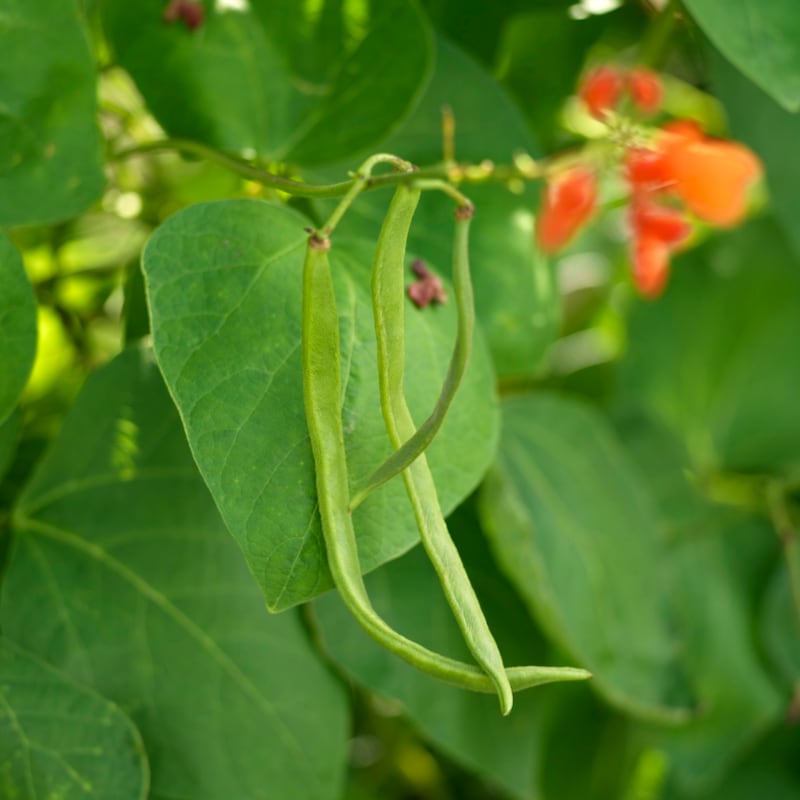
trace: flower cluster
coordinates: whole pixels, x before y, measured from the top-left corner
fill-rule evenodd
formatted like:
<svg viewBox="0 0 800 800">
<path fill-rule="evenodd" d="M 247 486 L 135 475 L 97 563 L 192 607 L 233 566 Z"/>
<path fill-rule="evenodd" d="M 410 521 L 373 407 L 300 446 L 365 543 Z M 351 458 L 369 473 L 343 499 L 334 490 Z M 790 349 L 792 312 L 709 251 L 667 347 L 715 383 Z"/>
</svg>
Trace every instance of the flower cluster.
<svg viewBox="0 0 800 800">
<path fill-rule="evenodd" d="M 632 235 L 631 250 L 634 283 L 641 294 L 648 297 L 658 296 L 667 283 L 671 254 L 687 240 L 693 230 L 689 215 L 714 226 L 729 227 L 738 223 L 746 213 L 748 188 L 761 175 L 760 161 L 748 148 L 736 142 L 708 137 L 696 122 L 682 120 L 671 122 L 653 131 L 644 144 L 638 141 L 624 144 L 622 160 L 623 174 L 629 193 L 629 222 Z M 597 202 L 598 176 L 593 165 L 580 163 L 558 171 L 547 182 L 537 222 L 537 243 L 544 252 L 552 253 L 563 247 L 592 216 Z M 605 120 L 628 94 L 635 109 L 650 115 L 659 109 L 662 96 L 660 79 L 649 70 L 637 69 L 626 72 L 605 65 L 590 73 L 580 87 L 579 96 L 591 115 Z"/>
</svg>

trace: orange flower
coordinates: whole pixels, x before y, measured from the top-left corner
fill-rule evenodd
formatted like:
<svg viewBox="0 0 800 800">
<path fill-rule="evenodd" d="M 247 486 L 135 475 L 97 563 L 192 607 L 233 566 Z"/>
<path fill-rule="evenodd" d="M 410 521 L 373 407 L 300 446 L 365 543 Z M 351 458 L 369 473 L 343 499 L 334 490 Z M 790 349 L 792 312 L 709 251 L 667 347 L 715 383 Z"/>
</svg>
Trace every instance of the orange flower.
<svg viewBox="0 0 800 800">
<path fill-rule="evenodd" d="M 739 143 L 705 137 L 699 127 L 683 123 L 665 127 L 656 144 L 662 156 L 659 171 L 672 180 L 670 188 L 697 217 L 716 226 L 727 227 L 737 224 L 745 215 L 748 187 L 761 175 L 760 161 L 749 149 Z"/>
<path fill-rule="evenodd" d="M 568 242 L 591 215 L 595 207 L 597 192 L 597 181 L 594 172 L 584 166 L 576 166 L 552 179 L 547 183 L 540 211 L 537 218 L 536 239 L 539 246 L 545 253 L 554 253 Z"/>
<path fill-rule="evenodd" d="M 624 80 L 622 74 L 612 66 L 605 65 L 596 68 L 589 73 L 581 83 L 578 94 L 580 98 L 584 103 L 592 116 L 598 119 L 602 120 L 606 112 L 614 108 L 620 100 L 624 87 Z"/>
</svg>

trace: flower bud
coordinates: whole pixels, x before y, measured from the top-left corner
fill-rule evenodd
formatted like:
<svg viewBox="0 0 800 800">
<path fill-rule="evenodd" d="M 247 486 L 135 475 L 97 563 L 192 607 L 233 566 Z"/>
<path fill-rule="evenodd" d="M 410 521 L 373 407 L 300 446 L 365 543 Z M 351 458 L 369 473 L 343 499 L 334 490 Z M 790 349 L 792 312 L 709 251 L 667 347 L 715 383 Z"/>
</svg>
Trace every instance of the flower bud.
<svg viewBox="0 0 800 800">
<path fill-rule="evenodd" d="M 624 87 L 624 80 L 621 74 L 616 68 L 607 65 L 595 68 L 585 77 L 579 89 L 578 94 L 592 116 L 602 121 L 607 111 L 614 109 L 620 100 Z"/>
<path fill-rule="evenodd" d="M 665 288 L 669 274 L 670 264 L 669 260 L 670 254 L 668 244 L 649 234 L 635 237 L 633 244 L 633 276 L 636 287 L 640 294 L 648 298 L 654 298 L 660 295 Z"/>
<path fill-rule="evenodd" d="M 594 210 L 597 196 L 597 180 L 594 172 L 583 166 L 576 166 L 548 181 L 536 225 L 536 240 L 540 248 L 546 253 L 554 253 L 566 244 L 589 218 Z"/>
<path fill-rule="evenodd" d="M 654 71 L 644 68 L 636 68 L 629 73 L 628 80 L 628 86 L 631 98 L 637 109 L 644 114 L 654 114 L 661 108 L 663 97 L 663 91 L 661 79 Z"/>
</svg>

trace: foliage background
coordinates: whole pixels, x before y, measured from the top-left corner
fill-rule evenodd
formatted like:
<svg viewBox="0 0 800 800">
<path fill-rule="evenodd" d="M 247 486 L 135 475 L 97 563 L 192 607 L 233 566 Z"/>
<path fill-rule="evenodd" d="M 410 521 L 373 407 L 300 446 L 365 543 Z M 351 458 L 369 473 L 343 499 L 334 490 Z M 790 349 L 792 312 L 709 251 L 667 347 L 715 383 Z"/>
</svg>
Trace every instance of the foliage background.
<svg viewBox="0 0 800 800">
<path fill-rule="evenodd" d="M 800 798 L 800 558 L 796 532 L 800 489 L 800 225 L 796 211 L 800 189 L 800 14 L 792 0 L 568 3 L 557 0 L 294 0 L 206 1 L 202 27 L 164 23 L 162 0 L 0 0 L 0 479 L 0 625 L 0 795 L 11 798 L 192 798 L 650 800 Z M 258 180 L 262 170 L 315 183 L 342 180 L 366 153 L 387 150 L 424 166 L 442 159 L 440 108 L 453 108 L 459 161 L 508 163 L 519 150 L 538 158 L 602 133 L 569 96 L 586 66 L 609 60 L 649 63 L 666 74 L 666 110 L 748 143 L 765 162 L 765 185 L 752 219 L 732 233 L 701 230 L 677 260 L 667 293 L 654 304 L 635 298 L 630 284 L 620 185 L 612 174 L 603 185 L 607 212 L 558 259 L 546 261 L 531 244 L 538 187 L 486 183 L 464 187 L 477 206 L 471 249 L 481 333 L 467 383 L 430 457 L 449 523 L 508 663 L 576 664 L 594 671 L 592 685 L 553 685 L 519 695 L 511 717 L 500 718 L 494 698 L 467 694 L 415 672 L 367 640 L 332 592 L 319 534 L 299 372 L 299 271 L 305 226 L 324 218 L 331 200 L 292 197 Z M 463 646 L 417 538 L 401 487 L 392 485 L 361 507 L 356 520 L 370 595 L 390 623 L 428 645 L 463 658 Z M 337 232 L 334 264 L 349 380 L 343 412 L 353 470 L 363 472 L 389 451 L 378 414 L 366 276 L 388 193 L 362 195 Z M 410 405 L 420 417 L 436 397 L 453 336 L 453 310 L 447 307 L 408 312 Z M 425 195 L 408 248 L 446 276 L 450 257 L 450 201 Z"/>
</svg>

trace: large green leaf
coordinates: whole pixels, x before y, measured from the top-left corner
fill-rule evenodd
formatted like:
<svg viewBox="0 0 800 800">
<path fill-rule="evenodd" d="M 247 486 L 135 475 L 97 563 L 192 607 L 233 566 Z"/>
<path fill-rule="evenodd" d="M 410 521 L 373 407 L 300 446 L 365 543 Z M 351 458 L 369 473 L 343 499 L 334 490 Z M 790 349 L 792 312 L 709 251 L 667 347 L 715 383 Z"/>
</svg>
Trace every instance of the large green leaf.
<svg viewBox="0 0 800 800">
<path fill-rule="evenodd" d="M 335 161 L 372 146 L 395 126 L 414 102 L 430 71 L 431 46 L 427 23 L 413 0 L 348 0 L 320 3 L 298 3 L 294 0 L 252 0 L 248 3 L 205 3 L 205 22 L 192 32 L 179 23 L 164 23 L 164 0 L 142 0 L 134 4 L 121 0 L 103 0 L 103 23 L 120 63 L 131 73 L 152 112 L 170 134 L 193 138 L 227 150 L 255 153 L 265 159 L 312 165 Z"/>
<path fill-rule="evenodd" d="M 272 610 L 284 609 L 314 596 L 331 587 L 317 514 L 313 461 L 304 415 L 300 342 L 301 320 L 301 277 L 308 221 L 288 208 L 255 201 L 229 201 L 195 206 L 175 216 L 157 231 L 146 248 L 144 262 L 157 358 L 184 421 L 193 453 L 227 524 L 242 548 Z M 391 452 L 380 411 L 375 362 L 376 358 L 369 292 L 372 247 L 335 240 L 331 255 L 340 315 L 344 400 L 343 417 L 351 480 L 365 476 Z M 445 511 L 451 510 L 478 482 L 492 458 L 496 441 L 497 418 L 491 365 L 478 339 L 473 362 L 443 428 L 428 452 Z M 455 310 L 451 305 L 420 310 L 407 303 L 407 391 L 414 418 L 421 422 L 433 407 L 443 380 L 454 338 Z M 401 481 L 395 480 L 366 500 L 353 515 L 365 572 L 405 551 L 417 541 L 416 527 Z"/>
<path fill-rule="evenodd" d="M 93 59 L 78 13 L 78 4 L 72 0 L 38 0 L 34 3 L 23 0 L 5 0 L 0 18 L 0 36 L 3 42 L 3 56 L 0 62 L 0 225 L 55 222 L 79 214 L 98 198 L 104 185 L 101 141 L 96 121 L 96 80 Z"/>
<path fill-rule="evenodd" d="M 726 110 L 732 135 L 753 148 L 763 162 L 770 198 L 771 207 L 792 241 L 795 251 L 800 254 L 800 217 L 796 212 L 800 199 L 800 161 L 797 157 L 796 145 L 800 135 L 800 114 L 789 113 L 714 50 L 710 54 L 714 87 Z"/>
<path fill-rule="evenodd" d="M 781 699 L 759 655 L 753 631 L 764 575 L 774 557 L 775 539 L 766 522 L 707 500 L 690 481 L 688 455 L 674 435 L 643 417 L 624 419 L 620 424 L 620 435 L 657 500 L 660 526 L 670 540 L 661 559 L 669 580 L 669 594 L 681 660 L 696 697 L 698 713 L 687 725 L 653 732 L 656 745 L 667 753 L 674 784 L 691 793 L 716 781 L 776 721 L 781 710 Z"/>
<path fill-rule="evenodd" d="M 674 543 L 664 561 L 670 576 L 669 588 L 682 648 L 683 662 L 698 699 L 699 716 L 686 726 L 660 731 L 656 738 L 669 755 L 678 783 L 696 789 L 718 778 L 731 763 L 779 719 L 783 706 L 782 699 L 760 660 L 752 636 L 752 613 L 742 584 L 735 579 L 732 563 L 737 558 L 736 547 L 753 537 L 769 535 L 758 523 L 744 522 L 737 525 L 720 525 L 715 529 Z"/>
<path fill-rule="evenodd" d="M 65 675 L 26 653 L 7 640 L 0 638 L 0 794 L 10 800 L 39 800 L 53 798 L 64 800 L 143 800 L 148 796 L 149 771 L 139 732 L 117 706 L 91 691 L 68 679 Z"/>
<path fill-rule="evenodd" d="M 16 547 L 4 585 L 1 626 L 9 637 L 120 705 L 138 725 L 151 760 L 153 800 L 286 797 L 319 800 L 337 799 L 342 776 L 347 723 L 342 692 L 310 646 L 300 621 L 294 614 L 270 617 L 194 466 L 180 423 L 152 357 L 146 350 L 129 350 L 91 377 L 64 424 L 62 432 L 24 492 L 15 513 Z"/>
<path fill-rule="evenodd" d="M 359 683 L 402 704 L 405 713 L 429 740 L 469 768 L 517 798 L 536 798 L 540 767 L 538 753 L 541 744 L 542 704 L 551 689 L 537 689 L 515 695 L 514 708 L 509 718 L 498 715 L 495 698 L 442 684 L 408 665 L 375 644 L 358 626 L 337 595 L 330 594 L 316 600 L 314 606 L 326 649 Z M 471 660 L 435 575 L 421 547 L 381 568 L 367 578 L 367 589 L 376 608 L 394 626 L 413 639 L 458 658 Z M 548 653 L 522 605 L 493 564 L 480 530 L 471 514 L 463 507 L 447 520 L 507 664 L 544 663 Z"/>
<path fill-rule="evenodd" d="M 502 377 L 528 376 L 536 372 L 556 335 L 560 319 L 560 300 L 551 267 L 533 245 L 533 211 L 537 203 L 538 190 L 528 186 L 520 196 L 501 185 L 466 185 L 461 188 L 473 201 L 477 208 L 470 235 L 470 260 L 475 287 L 476 309 L 490 347 L 497 372 Z M 394 136 L 381 144 L 381 148 L 421 165 L 439 162 L 442 156 L 441 107 L 450 106 L 456 119 L 456 156 L 461 161 L 478 163 L 488 158 L 507 165 L 516 151 L 536 152 L 537 148 L 529 135 L 524 119 L 505 91 L 488 72 L 453 45 L 440 37 L 437 41 L 437 63 L 431 81 L 416 110 Z M 451 257 L 453 200 L 436 193 L 425 194 L 415 217 L 408 246 L 417 255 L 449 271 Z M 372 192 L 359 200 L 343 223 L 341 230 L 375 238 L 388 205 L 389 195 Z"/>
<path fill-rule="evenodd" d="M 670 703 L 674 643 L 668 629 L 660 562 L 662 551 L 657 538 L 657 518 L 650 497 L 604 419 L 583 405 L 555 395 L 512 396 L 502 404 L 503 429 L 498 457 L 479 495 L 482 517 L 499 563 L 544 629 L 594 675 L 596 687 L 611 703 L 637 714 L 674 717 Z"/>
<path fill-rule="evenodd" d="M 36 306 L 33 292 L 24 270 L 20 256 L 6 235 L 0 231 L 0 423 L 11 412 L 31 370 L 36 348 Z"/>
<path fill-rule="evenodd" d="M 729 3 L 721 3 L 716 0 L 685 0 L 685 4 L 706 35 L 733 64 L 789 111 L 800 111 L 800 16 L 795 0 L 735 0 Z"/>
<path fill-rule="evenodd" d="M 766 220 L 754 222 L 676 260 L 673 278 L 664 297 L 656 304 L 638 304 L 631 315 L 628 352 L 621 369 L 621 396 L 625 404 L 647 409 L 679 435 L 689 452 L 693 465 L 703 475 L 721 468 L 744 471 L 769 471 L 800 466 L 800 420 L 794 399 L 800 392 L 800 361 L 796 358 L 800 340 L 800 268 L 776 227 Z"/>
</svg>

